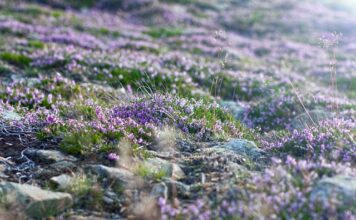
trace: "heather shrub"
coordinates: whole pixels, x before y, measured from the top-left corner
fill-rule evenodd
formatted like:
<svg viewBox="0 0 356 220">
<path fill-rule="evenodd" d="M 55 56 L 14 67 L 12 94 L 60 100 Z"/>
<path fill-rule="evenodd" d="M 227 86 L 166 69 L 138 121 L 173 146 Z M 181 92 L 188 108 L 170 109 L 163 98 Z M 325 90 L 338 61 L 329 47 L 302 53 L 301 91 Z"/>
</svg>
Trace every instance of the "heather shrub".
<svg viewBox="0 0 356 220">
<path fill-rule="evenodd" d="M 321 100 L 317 101 L 308 95 L 304 96 L 300 94 L 297 95 L 289 89 L 282 88 L 276 92 L 276 94 L 270 96 L 253 105 L 245 112 L 245 116 L 244 121 L 249 127 L 259 127 L 263 131 L 269 131 L 273 129 L 279 130 L 289 128 L 293 118 L 305 111 L 304 107 L 309 110 L 325 107 L 325 102 Z"/>
<path fill-rule="evenodd" d="M 236 122 L 229 113 L 215 104 L 210 104 L 192 99 L 185 99 L 177 97 L 158 95 L 144 96 L 136 99 L 131 102 L 123 104 L 112 104 L 112 106 L 101 106 L 91 100 L 80 104 L 64 105 L 59 104 L 57 109 L 58 113 L 58 118 L 52 119 L 48 126 L 43 130 L 44 132 L 41 136 L 51 135 L 58 136 L 62 139 L 60 144 L 63 150 L 69 153 L 76 154 L 85 154 L 97 152 L 112 152 L 117 144 L 122 138 L 126 138 L 131 141 L 133 147 L 139 149 L 141 145 L 148 147 L 156 142 L 155 134 L 161 129 L 166 126 L 172 126 L 178 128 L 188 137 L 198 140 L 221 139 L 232 137 L 242 137 L 254 140 L 254 133 L 237 122 Z"/>
<path fill-rule="evenodd" d="M 21 81 L 14 83 L 10 84 L 5 88 L 0 91 L 0 96 L 4 101 L 13 105 L 18 105 L 23 107 L 27 107 L 31 109 L 35 109 L 39 107 L 51 108 L 53 104 L 59 101 L 68 100 L 80 94 L 80 87 L 73 82 L 69 80 L 58 75 L 57 77 L 51 78 L 42 78 L 38 80 L 32 80 Z"/>
<path fill-rule="evenodd" d="M 340 119 L 330 119 L 319 123 L 318 125 L 313 126 L 300 130 L 272 132 L 268 133 L 262 143 L 265 148 L 278 155 L 292 155 L 296 157 L 300 157 L 315 160 L 322 157 L 332 160 L 351 162 L 355 161 L 356 157 L 356 145 L 354 140 L 356 129 L 354 122 Z"/>
<path fill-rule="evenodd" d="M 243 189 L 240 185 L 231 186 L 224 196 L 215 200 L 207 197 L 203 197 L 185 206 L 174 206 L 161 197 L 158 202 L 162 217 L 162 219 L 268 219 L 323 219 L 328 218 L 351 219 L 355 214 L 339 205 L 337 197 L 332 197 L 329 201 L 325 202 L 318 200 L 312 200 L 310 196 L 314 185 L 317 181 L 326 176 L 331 177 L 340 174 L 354 176 L 356 171 L 347 164 L 335 163 L 328 163 L 323 160 L 317 162 L 313 162 L 302 160 L 296 160 L 292 157 L 288 157 L 284 162 L 275 158 L 271 167 L 267 168 L 262 174 L 254 175 L 245 182 Z"/>
</svg>

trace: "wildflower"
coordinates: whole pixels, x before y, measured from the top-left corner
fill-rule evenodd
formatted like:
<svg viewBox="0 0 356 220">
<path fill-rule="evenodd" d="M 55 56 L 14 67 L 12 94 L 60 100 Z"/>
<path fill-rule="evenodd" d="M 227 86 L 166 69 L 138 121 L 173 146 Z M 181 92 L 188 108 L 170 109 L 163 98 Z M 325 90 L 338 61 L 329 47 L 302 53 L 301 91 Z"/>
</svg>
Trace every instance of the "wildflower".
<svg viewBox="0 0 356 220">
<path fill-rule="evenodd" d="M 120 158 L 119 157 L 116 153 L 109 153 L 108 155 L 108 159 L 112 161 L 116 161 Z"/>
</svg>

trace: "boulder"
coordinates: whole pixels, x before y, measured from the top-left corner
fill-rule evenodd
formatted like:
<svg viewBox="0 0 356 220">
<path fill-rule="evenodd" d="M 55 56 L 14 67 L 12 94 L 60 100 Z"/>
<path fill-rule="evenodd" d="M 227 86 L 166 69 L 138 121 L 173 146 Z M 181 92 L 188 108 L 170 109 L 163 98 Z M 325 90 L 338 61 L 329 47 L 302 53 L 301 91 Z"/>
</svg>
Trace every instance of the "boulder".
<svg viewBox="0 0 356 220">
<path fill-rule="evenodd" d="M 308 111 L 308 113 L 303 113 L 297 116 L 292 120 L 291 125 L 292 129 L 302 129 L 307 128 L 314 125 L 315 124 L 317 124 L 322 121 L 328 119 L 332 117 L 332 114 L 324 111 L 322 110 L 311 110 L 313 111 Z"/>
<path fill-rule="evenodd" d="M 251 160 L 255 161 L 264 158 L 265 153 L 262 149 L 258 148 L 254 142 L 248 140 L 242 139 L 233 139 L 228 142 L 220 146 L 213 147 L 217 150 L 223 152 L 225 151 L 234 153 L 246 157 Z"/>
<path fill-rule="evenodd" d="M 175 179 L 180 179 L 185 177 L 185 175 L 183 171 L 180 167 L 180 166 L 174 163 L 172 163 L 166 160 L 158 158 L 150 158 L 146 160 L 144 164 L 148 167 L 154 172 L 163 171 L 167 174 L 167 176 L 171 177 Z"/>
<path fill-rule="evenodd" d="M 244 116 L 243 113 L 244 115 L 245 108 L 240 105 L 236 102 L 232 101 L 221 101 L 220 104 L 223 107 L 229 110 L 236 120 L 242 120 Z"/>
<path fill-rule="evenodd" d="M 71 184 L 73 180 L 73 177 L 67 174 L 61 174 L 63 175 L 56 176 L 51 178 L 50 180 L 50 184 L 51 184 L 56 188 L 62 190 L 64 190 L 68 188 Z"/>
<path fill-rule="evenodd" d="M 2 182 L 0 185 L 0 192 L 4 197 L 7 202 L 16 206 L 24 207 L 25 214 L 32 218 L 39 219 L 44 218 L 55 215 L 62 212 L 67 208 L 69 208 L 72 204 L 72 198 L 70 194 L 66 193 L 52 192 L 53 191 L 43 190 L 37 187 L 25 184 L 19 184 L 8 182 Z"/>
<path fill-rule="evenodd" d="M 356 178 L 354 177 L 342 175 L 337 175 L 333 177 L 325 177 L 318 181 L 311 193 L 311 201 L 319 201 L 326 202 L 336 197 L 340 203 L 340 208 L 350 210 L 356 212 Z"/>
</svg>

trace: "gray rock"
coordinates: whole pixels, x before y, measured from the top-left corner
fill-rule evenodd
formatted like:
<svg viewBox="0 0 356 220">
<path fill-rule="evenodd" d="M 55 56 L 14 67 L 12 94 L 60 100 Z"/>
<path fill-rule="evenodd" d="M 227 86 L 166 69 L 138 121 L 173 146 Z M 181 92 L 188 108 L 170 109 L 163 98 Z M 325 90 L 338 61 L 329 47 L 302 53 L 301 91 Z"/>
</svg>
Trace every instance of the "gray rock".
<svg viewBox="0 0 356 220">
<path fill-rule="evenodd" d="M 168 188 L 166 184 L 164 183 L 158 183 L 154 184 L 150 193 L 151 196 L 157 199 L 158 198 L 162 197 L 166 199 L 168 198 Z"/>
<path fill-rule="evenodd" d="M 180 179 L 185 177 L 184 171 L 180 168 L 180 166 L 174 163 L 169 162 L 169 161 L 158 158 L 150 158 L 145 161 L 145 166 L 149 167 L 152 171 L 156 172 L 160 171 L 164 171 L 167 175 L 167 176 L 171 177 L 175 179 Z"/>
<path fill-rule="evenodd" d="M 5 174 L 6 169 L 6 165 L 4 164 L 0 164 L 0 178 L 6 179 L 7 178 L 9 177 Z"/>
<path fill-rule="evenodd" d="M 189 198 L 190 194 L 190 186 L 183 183 L 170 178 L 164 178 L 163 182 L 167 185 L 168 189 L 168 196 L 170 196 L 177 195 L 182 197 Z"/>
<path fill-rule="evenodd" d="M 110 0 L 100 0 L 99 2 L 98 0 L 97 6 L 98 8 L 112 11 L 119 10 L 130 10 L 137 9 L 151 5 L 154 1 L 154 0 Z"/>
<path fill-rule="evenodd" d="M 291 127 L 294 129 L 302 129 L 307 128 L 314 125 L 315 124 L 317 124 L 322 121 L 328 119 L 332 117 L 332 114 L 324 111 L 322 110 L 311 110 L 313 111 L 308 111 L 308 115 L 306 112 L 299 115 L 294 118 L 291 123 Z"/>
<path fill-rule="evenodd" d="M 107 218 L 103 218 L 94 216 L 86 216 L 76 215 L 72 215 L 70 216 L 66 219 L 71 220 L 107 220 Z"/>
<path fill-rule="evenodd" d="M 71 184 L 73 180 L 73 177 L 66 174 L 62 174 L 62 175 L 54 177 L 53 176 L 50 180 L 50 184 L 51 184 L 58 189 L 63 190 L 67 189 Z"/>
<path fill-rule="evenodd" d="M 220 146 L 217 146 L 212 149 L 216 148 L 215 149 L 215 150 L 224 152 L 225 151 L 230 151 L 236 153 L 234 154 L 242 155 L 254 161 L 257 160 L 264 158 L 264 156 L 265 152 L 261 149 L 257 147 L 255 143 L 251 141 L 243 139 L 233 139 L 228 142 Z"/>
<path fill-rule="evenodd" d="M 243 115 L 245 110 L 245 108 L 240 105 L 236 102 L 232 101 L 221 101 L 220 104 L 223 107 L 228 109 L 237 121 L 243 119 Z"/>
<path fill-rule="evenodd" d="M 66 193 L 50 192 L 52 191 L 43 190 L 37 187 L 25 184 L 24 185 L 8 182 L 2 182 L 0 185 L 0 190 L 1 194 L 5 197 L 6 201 L 12 203 L 10 204 L 18 205 L 24 208 L 26 215 L 33 218 L 39 219 L 55 215 L 63 211 L 68 208 L 72 205 L 72 198 L 70 194 Z"/>
<path fill-rule="evenodd" d="M 124 185 L 125 187 L 132 188 L 136 187 L 138 183 L 135 178 L 134 174 L 127 170 L 121 168 L 117 168 L 109 167 L 102 165 L 90 165 L 86 167 L 86 170 L 99 176 L 99 177 L 106 178 L 114 184 L 119 185 Z"/>
<path fill-rule="evenodd" d="M 356 212 L 356 178 L 348 176 L 342 175 L 337 175 L 333 177 L 326 177 L 319 180 L 313 189 L 311 195 L 311 201 L 322 201 L 326 202 L 335 197 L 340 201 L 340 205 L 343 209 L 347 209 Z"/>
<path fill-rule="evenodd" d="M 103 196 L 103 202 L 107 205 L 113 205 L 115 201 L 112 199 L 106 196 Z"/>
<path fill-rule="evenodd" d="M 11 121 L 15 121 L 14 120 L 16 121 L 21 120 L 22 117 L 18 114 L 15 112 L 7 110 L 4 110 L 0 111 L 0 118 Z"/>
<path fill-rule="evenodd" d="M 73 162 L 77 161 L 77 158 L 73 156 L 69 155 L 66 155 L 59 151 L 53 150 L 42 150 L 34 149 L 30 149 L 24 152 L 26 156 L 35 161 L 43 162 L 48 163 L 53 163 L 61 161 L 69 161 Z"/>
<path fill-rule="evenodd" d="M 50 165 L 51 168 L 57 171 L 59 171 L 72 170 L 76 168 L 76 164 L 70 161 L 61 161 L 54 163 Z"/>
</svg>

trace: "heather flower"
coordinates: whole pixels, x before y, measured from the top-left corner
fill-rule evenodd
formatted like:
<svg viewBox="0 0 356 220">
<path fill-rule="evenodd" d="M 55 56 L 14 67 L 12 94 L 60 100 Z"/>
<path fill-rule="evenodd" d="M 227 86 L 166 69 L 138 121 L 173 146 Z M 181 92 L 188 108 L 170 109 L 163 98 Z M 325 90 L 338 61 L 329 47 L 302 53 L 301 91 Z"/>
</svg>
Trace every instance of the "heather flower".
<svg viewBox="0 0 356 220">
<path fill-rule="evenodd" d="M 314 126 L 300 130 L 294 130 L 291 132 L 271 132 L 265 136 L 265 138 L 262 142 L 263 147 L 277 154 L 291 154 L 298 157 L 305 156 L 311 159 L 317 159 L 322 156 L 332 160 L 340 160 L 346 162 L 352 162 L 356 157 L 356 146 L 350 133 L 351 130 L 355 130 L 355 123 L 349 120 L 335 119 L 331 119 L 319 123 L 319 125 Z"/>
<path fill-rule="evenodd" d="M 109 153 L 107 157 L 108 157 L 109 160 L 113 161 L 117 161 L 119 158 L 119 156 L 115 153 Z"/>
</svg>

